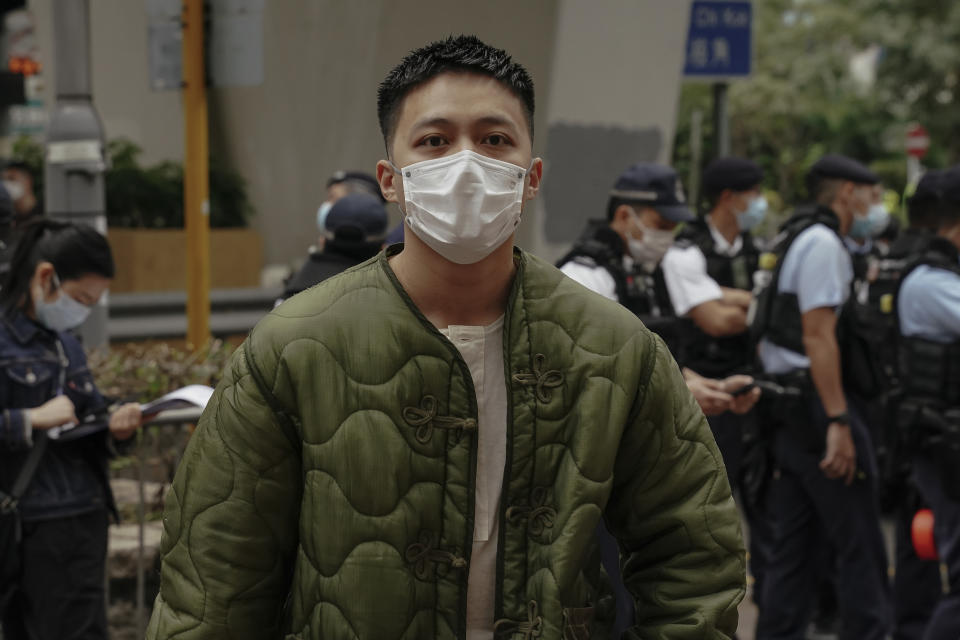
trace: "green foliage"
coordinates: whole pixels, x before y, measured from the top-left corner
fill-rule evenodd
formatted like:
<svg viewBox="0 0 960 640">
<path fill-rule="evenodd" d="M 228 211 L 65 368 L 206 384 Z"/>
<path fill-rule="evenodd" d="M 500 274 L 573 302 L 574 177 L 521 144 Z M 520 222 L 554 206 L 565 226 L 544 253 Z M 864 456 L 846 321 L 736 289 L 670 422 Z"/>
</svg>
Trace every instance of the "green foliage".
<svg viewBox="0 0 960 640">
<path fill-rule="evenodd" d="M 931 133 L 932 145 L 924 164 L 935 168 L 960 161 L 960 86 L 960 2 L 907 2 L 893 0 L 767 0 L 755 3 L 754 74 L 749 80 L 730 85 L 731 152 L 755 159 L 766 171 L 766 187 L 777 192 L 789 206 L 807 199 L 804 177 L 810 165 L 825 152 L 841 152 L 866 162 L 882 176 L 887 186 L 902 193 L 906 183 L 905 128 L 909 122 L 920 121 Z M 711 118 L 712 92 L 709 85 L 689 84 L 684 87 L 680 103 L 674 160 L 682 175 L 689 175 L 691 166 L 690 123 L 693 111 L 704 113 L 702 164 L 715 156 Z M 873 48 L 880 56 L 873 85 L 859 83 L 850 71 L 850 59 Z"/>
<path fill-rule="evenodd" d="M 177 163 L 167 161 L 144 167 L 140 165 L 141 148 L 131 141 L 120 138 L 107 143 L 109 163 L 105 176 L 105 188 L 108 226 L 124 228 L 184 228 L 183 188 L 183 166 Z M 213 228 L 245 227 L 254 212 L 247 196 L 246 183 L 242 176 L 228 168 L 216 158 L 212 158 L 210 165 L 210 223 Z M 39 198 L 43 192 L 43 146 L 33 139 L 25 136 L 15 141 L 12 158 L 29 164 L 35 179 L 35 190 Z"/>
<path fill-rule="evenodd" d="M 128 140 L 119 139 L 109 142 L 107 150 L 112 162 L 106 176 L 107 222 L 113 227 L 180 228 L 184 227 L 183 186 L 183 168 L 180 164 L 167 161 L 146 167 L 141 167 L 138 159 L 142 152 L 141 148 Z M 243 178 L 214 158 L 210 164 L 210 224 L 212 228 L 245 227 L 253 211 L 246 194 L 246 184 Z"/>
</svg>

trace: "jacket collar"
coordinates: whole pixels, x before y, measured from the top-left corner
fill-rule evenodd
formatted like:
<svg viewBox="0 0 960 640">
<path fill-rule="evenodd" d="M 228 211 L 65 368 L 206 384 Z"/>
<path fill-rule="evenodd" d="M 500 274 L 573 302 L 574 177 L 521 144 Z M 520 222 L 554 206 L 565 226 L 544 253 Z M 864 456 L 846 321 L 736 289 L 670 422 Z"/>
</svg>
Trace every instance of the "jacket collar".
<svg viewBox="0 0 960 640">
<path fill-rule="evenodd" d="M 25 345 L 32 341 L 37 334 L 41 332 L 47 332 L 43 328 L 20 311 L 16 310 L 4 315 L 2 320 L 10 332 L 20 344 Z"/>
<path fill-rule="evenodd" d="M 960 260 L 960 252 L 954 244 L 945 238 L 938 236 L 934 236 L 929 239 L 927 250 L 931 253 L 943 258 L 946 263 L 955 264 Z"/>
</svg>

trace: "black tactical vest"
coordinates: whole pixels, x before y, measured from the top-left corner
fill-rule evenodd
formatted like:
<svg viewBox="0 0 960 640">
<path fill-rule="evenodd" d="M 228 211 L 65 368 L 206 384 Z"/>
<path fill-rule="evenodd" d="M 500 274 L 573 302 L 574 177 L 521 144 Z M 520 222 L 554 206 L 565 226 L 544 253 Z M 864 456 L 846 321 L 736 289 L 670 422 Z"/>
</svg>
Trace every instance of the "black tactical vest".
<svg viewBox="0 0 960 640">
<path fill-rule="evenodd" d="M 960 339 L 950 343 L 940 343 L 918 337 L 901 336 L 899 343 L 899 354 L 900 374 L 904 398 L 927 402 L 942 408 L 960 408 Z M 955 246 L 944 238 L 935 237 L 930 239 L 925 249 L 918 259 L 914 260 L 904 274 L 904 279 L 917 267 L 925 265 L 950 271 L 960 276 L 960 253 Z M 896 298 L 893 304 L 896 311 L 897 305 Z"/>
<path fill-rule="evenodd" d="M 659 267 L 651 275 L 639 266 L 629 270 L 625 268 L 623 241 L 617 232 L 612 230 L 606 220 L 591 220 L 587 228 L 568 253 L 555 264 L 558 268 L 572 261 L 591 267 L 602 267 L 611 275 L 615 283 L 618 301 L 641 319 L 648 328 L 662 337 L 676 357 L 682 343 L 681 334 L 689 324 L 676 318 L 666 287 L 662 271 Z"/>
<path fill-rule="evenodd" d="M 799 208 L 797 212 L 782 225 L 771 250 L 760 257 L 753 304 L 749 316 L 751 343 L 755 345 L 764 338 L 777 345 L 801 354 L 806 353 L 803 343 L 802 316 L 796 294 L 779 291 L 779 282 L 783 261 L 791 245 L 801 233 L 816 224 L 823 224 L 838 234 L 839 220 L 832 210 L 823 206 Z"/>
<path fill-rule="evenodd" d="M 752 277 L 758 266 L 759 252 L 750 233 L 741 234 L 743 246 L 740 252 L 734 257 L 718 253 L 715 241 L 706 221 L 702 218 L 688 224 L 678 235 L 676 246 L 680 248 L 697 247 L 704 254 L 708 275 L 722 287 L 739 289 L 748 291 L 752 289 Z M 748 331 L 736 336 L 712 337 L 692 324 L 682 350 L 684 357 L 682 364 L 703 375 L 720 378 L 752 367 L 754 358 Z"/>
<path fill-rule="evenodd" d="M 894 302 L 896 292 L 910 264 L 918 258 L 930 239 L 930 233 L 909 228 L 895 241 L 887 255 L 882 256 L 874 252 L 865 255 L 855 256 L 854 269 L 855 276 L 851 295 L 841 314 L 838 332 L 844 375 L 844 387 L 868 398 L 875 397 L 898 387 L 898 353 L 899 329 Z"/>
</svg>

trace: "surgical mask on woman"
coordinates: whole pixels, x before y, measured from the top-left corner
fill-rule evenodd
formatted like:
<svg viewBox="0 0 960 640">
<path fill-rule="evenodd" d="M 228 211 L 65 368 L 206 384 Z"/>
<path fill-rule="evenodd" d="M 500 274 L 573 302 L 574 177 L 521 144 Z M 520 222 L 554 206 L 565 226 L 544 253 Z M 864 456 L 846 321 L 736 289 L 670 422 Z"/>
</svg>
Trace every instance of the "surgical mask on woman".
<svg viewBox="0 0 960 640">
<path fill-rule="evenodd" d="M 90 314 L 91 309 L 76 300 L 63 290 L 58 276 L 54 272 L 53 277 L 53 283 L 59 291 L 57 298 L 51 302 L 47 302 L 41 288 L 35 291 L 33 296 L 34 310 L 37 320 L 40 324 L 53 331 L 66 331 L 80 326 Z"/>
</svg>

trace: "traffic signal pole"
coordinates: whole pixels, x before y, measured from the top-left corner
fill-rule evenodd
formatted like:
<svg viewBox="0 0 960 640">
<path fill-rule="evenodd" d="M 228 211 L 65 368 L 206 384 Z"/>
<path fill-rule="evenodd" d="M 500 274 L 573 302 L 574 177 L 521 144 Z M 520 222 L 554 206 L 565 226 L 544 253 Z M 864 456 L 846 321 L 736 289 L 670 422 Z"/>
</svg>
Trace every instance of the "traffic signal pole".
<svg viewBox="0 0 960 640">
<path fill-rule="evenodd" d="M 182 26 L 183 30 L 183 99 L 185 126 L 184 204 L 187 245 L 187 313 L 188 323 L 187 340 L 189 349 L 200 349 L 210 338 L 210 289 L 209 170 L 208 119 L 204 57 L 203 0 L 183 0 Z"/>
<path fill-rule="evenodd" d="M 75 223 L 91 225 L 102 234 L 107 233 L 104 175 L 106 169 L 103 126 L 92 102 L 89 32 L 89 0 L 55 0 L 53 8 L 56 102 L 50 118 L 45 142 L 44 183 L 45 212 L 49 217 Z M 106 346 L 108 342 L 108 307 L 105 295 L 94 308 L 80 330 L 85 346 L 91 348 Z"/>
</svg>

